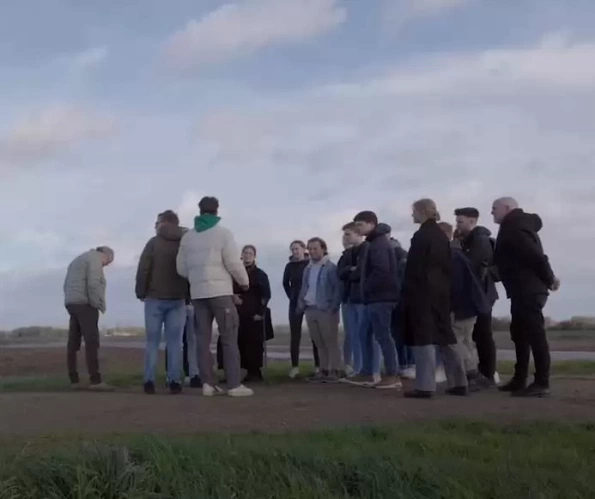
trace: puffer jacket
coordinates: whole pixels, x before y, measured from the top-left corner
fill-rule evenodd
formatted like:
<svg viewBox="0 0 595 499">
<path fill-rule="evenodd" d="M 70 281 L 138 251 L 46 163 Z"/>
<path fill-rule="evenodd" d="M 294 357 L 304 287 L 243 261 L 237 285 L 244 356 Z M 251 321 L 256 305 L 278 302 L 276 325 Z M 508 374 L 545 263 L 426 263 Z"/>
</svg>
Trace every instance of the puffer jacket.
<svg viewBox="0 0 595 499">
<path fill-rule="evenodd" d="M 64 301 L 65 305 L 79 304 L 87 304 L 103 313 L 106 311 L 106 281 L 104 276 L 102 260 L 102 254 L 95 250 L 90 250 L 75 258 L 69 265 L 63 287 L 64 291 Z"/>
<path fill-rule="evenodd" d="M 249 287 L 249 279 L 245 268 L 241 260 L 239 251 L 231 231 L 219 225 L 213 227 L 203 231 L 193 230 L 188 231 L 182 238 L 177 258 L 177 273 L 189 281 L 191 297 L 194 300 L 233 295 L 233 285 L 234 279 L 240 287 Z"/>
</svg>

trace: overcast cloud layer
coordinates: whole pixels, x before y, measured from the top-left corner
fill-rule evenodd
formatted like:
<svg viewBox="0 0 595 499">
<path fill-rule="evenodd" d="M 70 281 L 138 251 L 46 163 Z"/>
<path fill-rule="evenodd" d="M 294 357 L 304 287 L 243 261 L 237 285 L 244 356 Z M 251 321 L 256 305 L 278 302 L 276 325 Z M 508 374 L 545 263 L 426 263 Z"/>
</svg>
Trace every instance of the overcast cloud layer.
<svg viewBox="0 0 595 499">
<path fill-rule="evenodd" d="M 34 324 L 65 325 L 66 315 L 62 305 L 62 283 L 66 265 L 77 254 L 101 243 L 115 247 L 117 262 L 108 269 L 108 313 L 102 320 L 105 326 L 142 324 L 142 305 L 134 299 L 134 273 L 138 256 L 151 233 L 156 212 L 176 208 L 185 224 L 191 225 L 200 197 L 213 194 L 221 198 L 223 223 L 235 231 L 238 244 L 253 243 L 259 248 L 259 263 L 273 280 L 275 322 L 285 322 L 285 301 L 280 282 L 291 239 L 321 236 L 328 240 L 335 260 L 340 254 L 340 227 L 362 209 L 375 209 L 393 228 L 406 248 L 415 229 L 410 220 L 410 203 L 420 197 L 434 197 L 446 221 L 458 205 L 478 206 L 484 224 L 495 231 L 488 211 L 494 197 L 515 195 L 526 210 L 539 212 L 545 222 L 542 237 L 563 288 L 550 301 L 546 314 L 556 317 L 592 314 L 595 301 L 594 231 L 590 217 L 595 210 L 595 24 L 595 4 L 589 0 L 519 0 L 510 3 L 485 0 L 380 0 L 361 2 L 333 0 L 157 1 L 85 3 L 25 1 L 0 3 L 0 207 L 5 219 L 0 245 L 0 329 Z M 501 299 L 496 313 L 506 315 L 508 303 Z"/>
</svg>

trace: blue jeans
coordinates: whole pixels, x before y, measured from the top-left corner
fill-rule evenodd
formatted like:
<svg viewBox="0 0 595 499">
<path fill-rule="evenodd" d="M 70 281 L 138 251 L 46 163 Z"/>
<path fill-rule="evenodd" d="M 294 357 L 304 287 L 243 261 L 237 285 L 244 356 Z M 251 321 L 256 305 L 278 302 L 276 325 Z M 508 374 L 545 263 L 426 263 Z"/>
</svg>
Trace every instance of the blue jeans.
<svg viewBox="0 0 595 499">
<path fill-rule="evenodd" d="M 184 300 L 167 300 L 145 299 L 145 318 L 146 340 L 144 382 L 155 382 L 155 375 L 162 332 L 164 328 L 168 359 L 167 379 L 171 382 L 180 382 L 181 378 L 182 356 L 181 346 L 183 332 L 186 321 L 186 312 Z"/>
<path fill-rule="evenodd" d="M 342 306 L 342 311 L 344 331 L 344 345 L 343 350 L 344 364 L 352 367 L 356 373 L 360 372 L 362 368 L 362 352 L 360 336 L 360 324 L 364 319 L 364 314 L 365 310 L 363 304 L 345 303 Z"/>
<path fill-rule="evenodd" d="M 372 376 L 380 373 L 381 365 L 380 345 L 374 338 L 374 334 L 367 307 L 363 304 L 359 316 L 359 323 L 358 327 L 362 358 L 362 367 L 359 373 L 365 376 Z"/>
<path fill-rule="evenodd" d="M 399 367 L 395 345 L 391 332 L 391 323 L 393 311 L 395 307 L 395 303 L 373 303 L 365 306 L 367 319 L 371 327 L 374 338 L 380 346 L 384 362 L 386 376 L 397 376 Z M 365 374 L 370 375 L 367 371 Z"/>
</svg>

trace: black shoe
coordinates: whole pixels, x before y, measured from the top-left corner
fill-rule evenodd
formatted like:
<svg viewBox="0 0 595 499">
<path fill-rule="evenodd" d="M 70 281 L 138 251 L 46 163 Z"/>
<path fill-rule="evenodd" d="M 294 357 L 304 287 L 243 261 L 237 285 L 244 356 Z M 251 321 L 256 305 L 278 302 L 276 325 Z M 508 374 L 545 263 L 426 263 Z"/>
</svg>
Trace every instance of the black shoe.
<svg viewBox="0 0 595 499">
<path fill-rule="evenodd" d="M 522 381 L 513 377 L 509 382 L 503 385 L 498 387 L 498 390 L 502 392 L 507 392 L 511 393 L 523 390 L 526 388 L 526 381 Z"/>
<path fill-rule="evenodd" d="M 250 383 L 261 382 L 263 381 L 263 377 L 262 372 L 259 370 L 254 372 L 246 374 L 248 375 L 242 380 L 246 383 Z"/>
<path fill-rule="evenodd" d="M 469 391 L 468 387 L 464 386 L 458 386 L 460 387 L 455 387 L 447 390 L 446 392 L 448 395 L 457 396 L 467 396 L 469 395 Z"/>
<path fill-rule="evenodd" d="M 203 384 L 202 385 L 202 381 L 199 376 L 195 376 L 190 379 L 190 387 L 193 388 L 202 388 Z"/>
<path fill-rule="evenodd" d="M 180 383 L 176 382 L 170 382 L 169 386 L 170 392 L 170 394 L 175 395 L 180 394 L 182 391 L 182 386 Z"/>
<path fill-rule="evenodd" d="M 144 389 L 144 393 L 148 395 L 154 395 L 156 392 L 155 388 L 155 384 L 152 382 L 145 382 L 143 387 Z"/>
<path fill-rule="evenodd" d="M 429 399 L 434 397 L 434 392 L 429 391 L 425 391 L 414 389 L 416 390 L 408 391 L 404 392 L 404 397 L 406 398 L 425 399 Z"/>
<path fill-rule="evenodd" d="M 532 383 L 527 387 L 521 390 L 515 391 L 511 393 L 511 396 L 517 397 L 538 398 L 542 398 L 549 397 L 551 393 L 549 387 Z"/>
</svg>

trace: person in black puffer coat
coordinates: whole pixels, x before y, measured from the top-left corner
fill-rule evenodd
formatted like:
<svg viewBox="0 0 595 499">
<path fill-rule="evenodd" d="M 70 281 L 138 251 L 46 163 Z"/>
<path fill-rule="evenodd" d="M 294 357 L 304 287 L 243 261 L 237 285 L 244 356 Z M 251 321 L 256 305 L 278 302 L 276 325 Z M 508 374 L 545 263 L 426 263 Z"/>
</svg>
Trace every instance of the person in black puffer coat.
<svg viewBox="0 0 595 499">
<path fill-rule="evenodd" d="M 290 351 L 292 367 L 290 374 L 290 378 L 295 378 L 299 373 L 299 364 L 300 348 L 304 315 L 303 311 L 297 310 L 297 303 L 302 284 L 303 273 L 309 262 L 305 243 L 300 240 L 295 240 L 290 244 L 291 255 L 284 271 L 283 280 L 283 286 L 289 302 L 290 346 Z M 312 343 L 315 365 L 318 370 L 319 365 L 318 351 L 313 341 Z"/>
</svg>

